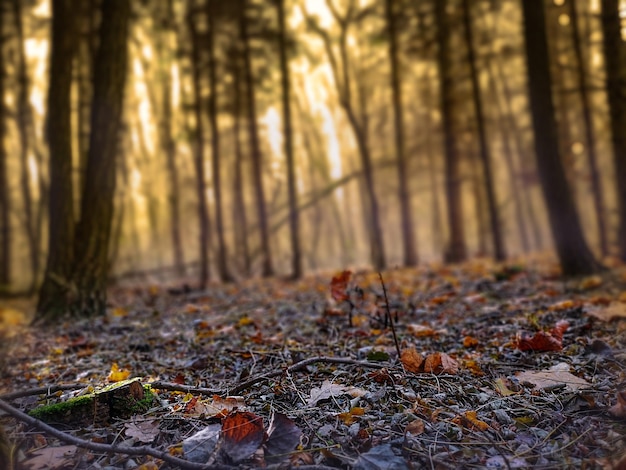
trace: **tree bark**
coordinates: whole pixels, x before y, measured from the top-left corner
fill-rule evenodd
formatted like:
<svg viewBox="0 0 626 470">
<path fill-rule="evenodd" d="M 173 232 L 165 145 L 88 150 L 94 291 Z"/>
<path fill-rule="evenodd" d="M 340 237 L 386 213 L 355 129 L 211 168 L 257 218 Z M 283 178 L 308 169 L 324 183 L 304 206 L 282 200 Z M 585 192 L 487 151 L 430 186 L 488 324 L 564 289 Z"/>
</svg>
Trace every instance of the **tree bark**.
<svg viewBox="0 0 626 470">
<path fill-rule="evenodd" d="M 292 277 L 296 279 L 302 277 L 302 256 L 300 244 L 300 237 L 299 214 L 297 210 L 298 203 L 294 153 L 293 148 L 293 136 L 290 97 L 290 82 L 289 65 L 287 55 L 287 44 L 285 18 L 285 0 L 276 0 L 279 29 L 279 44 L 283 113 L 284 139 L 287 173 L 290 227 L 290 237 L 292 256 Z"/>
<path fill-rule="evenodd" d="M 397 12 L 393 10 L 397 2 L 393 0 L 385 0 L 386 23 L 389 46 L 389 55 L 394 123 L 394 139 L 398 171 L 399 190 L 398 195 L 400 207 L 401 224 L 400 228 L 403 242 L 403 260 L 404 266 L 415 266 L 418 260 L 411 207 L 411 198 L 408 181 L 408 170 L 407 159 L 404 149 L 404 130 L 403 107 L 400 74 L 396 20 Z"/>
<path fill-rule="evenodd" d="M 85 188 L 81 200 L 81 218 L 76 227 L 73 276 L 77 291 L 68 309 L 72 315 L 85 317 L 106 314 L 106 290 L 109 271 L 108 257 L 114 209 L 114 198 L 116 182 L 116 161 L 120 136 L 125 86 L 128 64 L 128 35 L 131 10 L 129 0 L 107 0 L 102 3 L 101 12 L 100 41 L 94 64 L 93 100 L 91 108 L 91 115 L 89 151 L 85 176 Z"/>
<path fill-rule="evenodd" d="M 188 6 L 187 17 L 187 22 L 191 38 L 192 55 L 191 60 L 194 106 L 194 110 L 196 125 L 194 148 L 194 162 L 196 177 L 196 189 L 198 201 L 200 268 L 199 280 L 200 288 L 206 288 L 210 277 L 209 261 L 210 233 L 210 222 L 209 209 L 206 198 L 206 180 L 204 162 L 204 132 L 202 124 L 202 102 L 200 76 L 200 48 L 198 35 L 193 17 L 191 1 Z"/>
<path fill-rule="evenodd" d="M 618 195 L 618 205 L 619 221 L 618 240 L 619 254 L 622 261 L 626 262 L 626 110 L 626 50 L 621 35 L 621 24 L 619 10 L 619 0 L 602 0 L 602 14 L 603 46 L 606 71 L 606 86 L 610 117 L 610 123 L 612 135 L 612 146 L 615 170 L 615 176 Z"/>
<path fill-rule="evenodd" d="M 216 33 L 215 8 L 215 0 L 206 0 L 206 11 L 208 27 L 207 36 L 208 63 L 210 92 L 209 109 L 209 119 L 211 130 L 211 135 L 213 186 L 215 198 L 215 226 L 218 244 L 217 265 L 221 279 L 225 282 L 232 282 L 233 278 L 229 271 L 227 263 L 227 247 L 224 234 L 221 168 L 220 135 L 218 123 L 218 116 L 217 67 L 215 52 Z"/>
<path fill-rule="evenodd" d="M 608 236 L 606 226 L 605 212 L 606 213 L 603 194 L 598 166 L 596 151 L 596 142 L 586 73 L 582 51 L 578 20 L 578 9 L 576 3 L 577 0 L 569 0 L 570 20 L 574 52 L 576 63 L 578 83 L 582 107 L 582 114 L 584 125 L 584 143 L 587 154 L 587 159 L 590 175 L 591 190 L 593 203 L 595 211 L 599 243 L 602 256 L 608 255 Z"/>
<path fill-rule="evenodd" d="M 9 189 L 9 183 L 7 159 L 7 154 L 4 142 L 6 130 L 6 114 L 4 102 L 5 83 L 4 60 L 3 48 L 4 42 L 4 10 L 0 7 L 0 294 L 9 291 L 11 282 L 11 251 L 12 243 L 10 222 L 11 210 L 11 201 Z"/>
<path fill-rule="evenodd" d="M 269 225 L 263 181 L 263 162 L 259 139 L 257 124 L 255 91 L 251 59 L 250 40 L 248 33 L 248 20 L 246 16 L 247 0 L 239 0 L 240 4 L 239 32 L 243 50 L 244 72 L 245 91 L 247 103 L 249 134 L 253 171 L 253 178 L 255 191 L 262 250 L 263 255 L 262 268 L 262 276 L 267 277 L 274 275 L 274 271 L 269 236 Z"/>
<path fill-rule="evenodd" d="M 454 117 L 453 94 L 452 90 L 454 77 L 452 76 L 450 60 L 450 29 L 446 11 L 447 5 L 447 0 L 435 0 L 435 19 L 437 27 L 437 36 L 438 50 L 437 63 L 439 72 L 440 94 L 440 105 L 442 117 L 442 130 L 444 143 L 445 165 L 445 180 L 447 211 L 450 238 L 445 258 L 449 262 L 460 262 L 466 259 L 466 246 L 464 228 L 463 210 L 461 198 L 460 159 L 455 144 L 454 126 L 453 121 Z"/>
<path fill-rule="evenodd" d="M 522 4 L 523 8 L 525 49 L 526 51 L 529 98 L 535 142 L 535 152 L 540 180 L 548 210 L 550 226 L 561 265 L 564 276 L 584 275 L 596 272 L 599 268 L 584 238 L 572 196 L 566 178 L 559 150 L 555 112 L 551 89 L 551 83 L 544 5 L 543 0 L 524 0 Z"/>
<path fill-rule="evenodd" d="M 47 262 L 43 281 L 40 288 L 35 322 L 52 321 L 66 313 L 67 299 L 74 291 L 71 285 L 75 222 L 73 210 L 72 159 L 70 92 L 72 80 L 72 63 L 76 40 L 73 21 L 73 0 L 52 0 L 50 76 L 48 92 L 46 129 L 49 151 L 49 221 Z"/>
<path fill-rule="evenodd" d="M 473 41 L 473 33 L 471 15 L 469 0 L 463 0 L 463 20 L 466 43 L 468 50 L 468 61 L 472 86 L 472 98 L 475 112 L 477 129 L 479 140 L 479 155 L 484 175 L 483 180 L 485 187 L 489 217 L 494 256 L 497 261 L 503 261 L 506 257 L 506 252 L 503 239 L 500 219 L 497 206 L 497 199 L 495 189 L 495 185 L 492 167 L 492 158 L 487 140 L 479 81 L 476 63 L 476 56 Z"/>
</svg>

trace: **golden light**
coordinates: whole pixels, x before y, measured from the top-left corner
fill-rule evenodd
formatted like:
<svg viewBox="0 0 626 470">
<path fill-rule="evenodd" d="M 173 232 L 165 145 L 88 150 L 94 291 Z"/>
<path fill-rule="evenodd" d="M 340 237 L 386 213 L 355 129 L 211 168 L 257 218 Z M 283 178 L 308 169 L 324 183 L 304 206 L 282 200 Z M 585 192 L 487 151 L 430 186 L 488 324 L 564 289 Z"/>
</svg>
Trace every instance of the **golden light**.
<svg viewBox="0 0 626 470">
<path fill-rule="evenodd" d="M 558 18 L 558 21 L 561 26 L 566 26 L 570 24 L 570 16 L 564 13 L 562 14 L 560 14 Z"/>
</svg>

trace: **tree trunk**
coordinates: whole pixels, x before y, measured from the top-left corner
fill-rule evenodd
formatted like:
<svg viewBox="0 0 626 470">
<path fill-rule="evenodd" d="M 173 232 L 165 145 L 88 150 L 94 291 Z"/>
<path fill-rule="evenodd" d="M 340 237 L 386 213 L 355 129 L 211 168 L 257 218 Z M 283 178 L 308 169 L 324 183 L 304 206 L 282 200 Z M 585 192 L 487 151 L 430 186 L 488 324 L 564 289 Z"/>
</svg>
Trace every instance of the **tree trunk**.
<svg viewBox="0 0 626 470">
<path fill-rule="evenodd" d="M 4 96 L 5 85 L 4 58 L 3 50 L 4 40 L 4 10 L 0 7 L 0 294 L 9 291 L 11 282 L 11 229 L 10 225 L 11 205 L 7 160 L 7 154 L 4 142 L 6 127 L 5 123 L 6 119 Z"/>
<path fill-rule="evenodd" d="M 176 154 L 176 144 L 173 137 L 172 106 L 172 83 L 171 70 L 173 51 L 172 53 L 171 35 L 176 33 L 172 23 L 174 17 L 172 5 L 172 0 L 166 0 L 161 4 L 157 6 L 157 22 L 161 27 L 157 34 L 157 54 L 159 58 L 160 84 L 162 88 L 162 100 L 159 124 L 160 130 L 159 134 L 161 147 L 166 159 L 166 165 L 169 184 L 169 192 L 168 199 L 171 218 L 170 225 L 173 259 L 176 273 L 179 277 L 184 275 L 184 255 L 181 231 L 180 198 L 180 182 Z"/>
<path fill-rule="evenodd" d="M 464 230 L 463 208 L 461 198 L 460 159 L 455 144 L 454 126 L 453 83 L 454 78 L 452 74 L 450 60 L 450 32 L 449 23 L 446 12 L 447 0 L 435 0 L 435 19 L 437 26 L 437 33 L 438 53 L 437 62 L 439 74 L 440 92 L 440 102 L 445 160 L 445 182 L 449 232 L 450 241 L 444 258 L 449 262 L 460 262 L 466 259 L 466 246 Z"/>
<path fill-rule="evenodd" d="M 233 60 L 233 136 L 235 152 L 235 156 L 233 186 L 234 199 L 233 208 L 235 246 L 242 251 L 244 272 L 248 277 L 251 272 L 251 260 L 248 239 L 248 226 L 244 194 L 243 175 L 243 161 L 244 157 L 241 147 L 240 125 L 242 108 L 241 103 L 241 65 L 238 55 Z"/>
<path fill-rule="evenodd" d="M 290 83 L 289 66 L 287 56 L 287 44 L 285 20 L 285 0 L 277 0 L 276 3 L 278 12 L 279 34 L 279 43 L 282 97 L 283 111 L 284 139 L 287 173 L 289 208 L 290 224 L 290 236 L 292 255 L 292 277 L 296 279 L 302 277 L 302 269 L 300 239 L 299 215 L 297 209 L 298 202 L 294 155 L 293 148 L 293 137 L 291 113 L 290 98 Z"/>
<path fill-rule="evenodd" d="M 69 306 L 70 313 L 76 316 L 104 315 L 106 311 L 106 292 L 108 273 L 108 257 L 114 209 L 114 200 L 116 181 L 116 163 L 121 124 L 128 59 L 127 43 L 131 10 L 129 0 L 107 0 L 102 3 L 101 12 L 100 41 L 94 64 L 93 98 L 91 113 L 89 152 L 85 176 L 85 190 L 81 199 L 81 218 L 76 227 L 74 266 L 74 280 L 77 290 L 75 297 Z"/>
<path fill-rule="evenodd" d="M 211 130 L 211 134 L 213 186 L 215 198 L 215 226 L 218 242 L 217 266 L 221 279 L 225 282 L 232 282 L 233 278 L 229 271 L 227 263 L 227 248 L 224 235 L 223 210 L 223 200 L 221 186 L 221 168 L 220 133 L 218 125 L 218 100 L 219 96 L 217 90 L 217 66 L 215 52 L 216 30 L 215 32 L 216 24 L 214 20 L 216 0 L 207 0 L 206 7 L 206 11 L 208 27 L 207 38 L 207 47 L 209 58 L 208 66 L 209 72 L 210 97 L 209 104 L 209 119 Z"/>
<path fill-rule="evenodd" d="M 555 112 L 551 91 L 551 83 L 544 6 L 543 0 L 526 0 L 522 2 L 524 23 L 524 32 L 530 105 L 535 143 L 535 150 L 539 175 L 548 211 L 551 230 L 564 275 L 569 276 L 590 274 L 600 269 L 584 238 L 579 220 L 566 178 L 559 150 Z"/>
<path fill-rule="evenodd" d="M 204 162 L 204 132 L 202 124 L 202 102 L 200 76 L 200 50 L 199 39 L 191 9 L 191 1 L 188 6 L 187 21 L 191 38 L 192 51 L 191 64 L 192 71 L 193 93 L 194 110 L 196 125 L 194 148 L 194 162 L 196 177 L 196 189 L 198 201 L 199 236 L 200 262 L 200 273 L 199 278 L 200 288 L 206 288 L 210 277 L 209 263 L 210 231 L 210 224 L 209 209 L 206 198 L 206 180 Z"/>
<path fill-rule="evenodd" d="M 618 237 L 619 254 L 622 261 L 626 262 L 626 111 L 626 50 L 621 35 L 621 25 L 619 11 L 619 0 L 601 0 L 604 57 L 606 70 L 606 86 L 609 109 L 616 182 L 618 195 L 619 228 Z"/>
<path fill-rule="evenodd" d="M 72 80 L 72 62 L 76 40 L 73 21 L 73 0 L 52 0 L 52 11 L 50 75 L 48 94 L 46 129 L 49 151 L 49 221 L 47 262 L 43 282 L 40 288 L 35 322 L 53 321 L 66 313 L 68 295 L 73 294 L 71 279 L 75 222 L 73 211 L 72 163 L 70 92 Z"/>
<path fill-rule="evenodd" d="M 605 257 L 608 253 L 608 244 L 605 214 L 606 213 L 596 153 L 596 142 L 586 73 L 582 51 L 578 20 L 578 9 L 576 5 L 576 0 L 569 0 L 570 10 L 570 20 L 572 36 L 572 40 L 576 61 L 577 75 L 581 101 L 584 126 L 584 142 L 587 154 L 590 177 L 592 197 L 595 211 L 597 228 L 601 254 Z"/>
<path fill-rule="evenodd" d="M 411 209 L 411 196 L 409 190 L 407 160 L 404 148 L 404 136 L 403 107 L 400 78 L 396 18 L 397 12 L 394 11 L 395 0 L 385 0 L 386 23 L 389 45 L 389 54 L 394 122 L 394 139 L 398 171 L 400 213 L 401 219 L 401 231 L 403 243 L 404 266 L 413 266 L 417 264 L 418 260 Z"/>
<path fill-rule="evenodd" d="M 39 256 L 39 238 L 36 227 L 33 211 L 33 199 L 30 182 L 31 175 L 29 169 L 29 132 L 29 84 L 26 66 L 22 17 L 21 4 L 20 0 L 12 0 L 12 7 L 18 45 L 17 46 L 17 127 L 20 145 L 20 183 L 24 207 L 24 222 L 25 234 L 27 239 L 32 279 L 29 291 L 34 294 L 40 269 Z"/>
<path fill-rule="evenodd" d="M 473 39 L 473 33 L 469 0 L 463 0 L 463 18 L 466 43 L 468 50 L 468 60 L 470 71 L 470 75 L 472 86 L 472 96 L 476 118 L 477 129 L 479 140 L 479 154 L 484 175 L 483 178 L 487 197 L 487 201 L 494 256 L 497 261 L 502 261 L 506 258 L 506 254 L 499 215 L 497 205 L 497 199 L 495 191 L 495 185 L 492 167 L 492 160 L 487 140 L 478 75 Z"/>
<path fill-rule="evenodd" d="M 248 21 L 246 15 L 246 0 L 240 0 L 240 19 L 239 30 L 243 51 L 245 92 L 247 100 L 249 134 L 253 171 L 253 177 L 256 199 L 263 260 L 262 265 L 262 276 L 267 277 L 272 276 L 274 272 L 269 236 L 269 225 L 263 181 L 263 164 L 257 125 L 256 106 L 253 74 L 251 60 L 251 55 L 248 32 Z"/>
</svg>

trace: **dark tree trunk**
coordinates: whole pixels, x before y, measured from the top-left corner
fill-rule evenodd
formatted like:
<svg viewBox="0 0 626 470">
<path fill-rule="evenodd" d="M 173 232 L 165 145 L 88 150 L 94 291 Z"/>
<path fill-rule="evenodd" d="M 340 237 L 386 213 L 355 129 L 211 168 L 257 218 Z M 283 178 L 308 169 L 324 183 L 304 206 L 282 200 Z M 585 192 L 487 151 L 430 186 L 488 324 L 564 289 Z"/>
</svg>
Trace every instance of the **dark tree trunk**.
<svg viewBox="0 0 626 470">
<path fill-rule="evenodd" d="M 74 293 L 71 277 L 73 257 L 75 221 L 73 211 L 72 160 L 71 124 L 70 94 L 72 79 L 72 62 L 76 40 L 73 21 L 73 0 L 52 0 L 52 13 L 50 73 L 47 108 L 46 129 L 49 151 L 49 221 L 47 262 L 43 282 L 40 288 L 35 322 L 53 321 L 66 313 L 68 297 Z"/>
<path fill-rule="evenodd" d="M 619 224 L 618 241 L 619 250 L 622 261 L 626 262 L 626 50 L 621 35 L 621 26 L 619 10 L 619 0 L 602 0 L 602 20 L 604 56 L 606 71 L 606 85 L 610 116 L 610 123 L 612 135 L 612 143 L 618 199 Z"/>
<path fill-rule="evenodd" d="M 401 231 L 403 243 L 403 262 L 405 266 L 413 266 L 417 264 L 418 260 L 411 208 L 411 198 L 408 181 L 409 177 L 406 156 L 404 149 L 404 132 L 403 107 L 400 78 L 396 17 L 398 13 L 394 10 L 395 0 L 385 0 L 386 22 L 389 45 L 389 54 L 394 121 L 394 139 L 398 171 L 400 213 L 401 219 Z"/>
<path fill-rule="evenodd" d="M 544 6 L 543 0 L 523 0 L 524 35 L 527 63 L 528 85 L 538 171 L 548 211 L 551 230 L 564 275 L 568 276 L 589 274 L 597 271 L 599 267 L 592 254 L 584 238 L 579 220 L 566 178 L 559 150 L 555 112 L 551 90 L 551 83 Z"/>
<path fill-rule="evenodd" d="M 472 95 L 476 118 L 477 129 L 479 140 L 479 154 L 484 175 L 483 177 L 487 199 L 490 226 L 493 245 L 493 253 L 496 260 L 501 261 L 506 258 L 506 254 L 499 215 L 497 205 L 497 199 L 495 191 L 495 185 L 492 167 L 492 160 L 487 140 L 482 103 L 473 39 L 473 35 L 471 15 L 469 0 L 463 0 L 463 18 L 466 43 L 468 50 L 468 60 L 470 71 L 470 75 L 472 86 Z"/>
<path fill-rule="evenodd" d="M 594 206 L 601 254 L 605 257 L 608 253 L 608 238 L 605 219 L 605 213 L 606 213 L 596 153 L 596 142 L 592 116 L 591 106 L 581 43 L 578 20 L 578 9 L 576 3 L 577 0 L 569 0 L 570 9 L 570 20 L 573 46 L 575 55 L 578 83 L 582 107 L 582 111 L 584 126 L 584 142 L 587 154 L 590 177 L 592 197 Z"/>
<path fill-rule="evenodd" d="M 239 30 L 243 51 L 244 71 L 245 93 L 247 100 L 249 134 L 253 171 L 253 176 L 261 240 L 262 258 L 262 276 L 267 277 L 272 276 L 274 272 L 270 243 L 269 223 L 268 219 L 263 181 L 263 164 L 257 125 L 256 104 L 254 85 L 254 79 L 251 60 L 250 41 L 248 34 L 248 21 L 246 15 L 246 0 L 240 0 L 240 19 Z"/>
<path fill-rule="evenodd" d="M 244 158 L 241 146 L 240 128 L 242 107 L 241 104 L 241 64 L 238 56 L 236 56 L 233 61 L 233 136 L 235 151 L 235 156 L 233 185 L 234 201 L 233 207 L 235 246 L 242 252 L 244 273 L 249 277 L 251 270 L 251 259 L 248 241 L 248 226 L 244 194 L 243 173 L 243 162 Z"/>
<path fill-rule="evenodd" d="M 202 103 L 200 73 L 200 50 L 199 39 L 192 13 L 190 1 L 187 14 L 187 22 L 191 37 L 192 55 L 191 59 L 193 90 L 193 98 L 196 129 L 194 147 L 194 162 L 196 177 L 196 189 L 198 201 L 199 234 L 200 268 L 199 282 L 202 289 L 206 287 L 210 277 L 209 263 L 210 233 L 210 222 L 209 209 L 206 198 L 206 180 L 204 162 L 204 132 L 202 124 Z"/>
<path fill-rule="evenodd" d="M 85 176 L 85 188 L 81 200 L 81 218 L 76 227 L 74 266 L 74 280 L 77 290 L 75 297 L 69 306 L 70 313 L 77 316 L 105 315 L 106 309 L 106 290 L 108 274 L 108 257 L 114 209 L 114 198 L 116 182 L 116 163 L 120 134 L 128 58 L 127 44 L 130 16 L 130 0 L 107 0 L 102 3 L 99 42 L 94 65 L 93 97 L 91 115 L 89 151 Z"/>
<path fill-rule="evenodd" d="M 33 200 L 30 183 L 31 175 L 29 169 L 28 157 L 29 153 L 29 115 L 30 111 L 29 104 L 29 84 L 26 66 L 21 5 L 20 0 L 12 0 L 12 7 L 18 45 L 17 46 L 17 127 L 20 145 L 20 183 L 24 207 L 24 220 L 25 234 L 27 239 L 32 279 L 29 291 L 34 294 L 40 269 L 39 256 L 39 238 L 33 212 Z"/>
<path fill-rule="evenodd" d="M 215 197 L 215 226 L 218 244 L 217 265 L 221 279 L 225 282 L 232 282 L 233 278 L 229 271 L 227 263 L 227 248 L 224 234 L 223 211 L 223 199 L 222 192 L 220 138 L 220 133 L 218 123 L 218 101 L 219 95 L 217 89 L 217 65 L 215 53 L 216 32 L 215 11 L 215 4 L 217 0 L 207 0 L 206 7 L 207 23 L 208 21 L 207 41 L 210 94 L 209 107 L 209 119 L 212 139 L 211 143 L 212 155 L 213 188 Z"/>
<path fill-rule="evenodd" d="M 454 124 L 453 82 L 454 78 L 452 74 L 450 60 L 450 29 L 446 11 L 447 5 L 447 0 L 435 0 L 435 17 L 437 28 L 438 55 L 437 60 L 439 74 L 441 119 L 444 144 L 445 164 L 445 182 L 449 232 L 449 244 L 446 251 L 445 259 L 449 262 L 459 262 L 466 259 L 466 246 L 464 228 L 463 210 L 461 196 L 460 159 L 455 145 Z"/>
<path fill-rule="evenodd" d="M 166 0 L 161 4 L 157 6 L 157 19 L 162 29 L 157 32 L 157 54 L 159 58 L 160 84 L 162 91 L 162 103 L 159 121 L 160 133 L 160 142 L 162 150 L 165 155 L 167 172 L 169 183 L 169 192 L 168 199 L 171 218 L 170 225 L 170 231 L 175 272 L 179 276 L 183 276 L 185 271 L 184 262 L 184 252 L 181 231 L 180 198 L 180 180 L 176 155 L 176 144 L 173 136 L 172 125 L 172 86 L 171 67 L 173 55 L 170 36 L 175 33 L 173 22 L 174 17 L 172 5 L 172 0 Z"/>
<path fill-rule="evenodd" d="M 9 184 L 7 160 L 7 154 L 4 142 L 6 128 L 5 124 L 6 116 L 4 102 L 4 98 L 5 82 L 3 45 L 4 41 L 4 9 L 0 7 L 0 294 L 9 290 L 11 282 L 11 229 L 10 225 L 11 205 L 9 190 Z"/>
<path fill-rule="evenodd" d="M 77 4 L 78 10 L 78 19 L 76 23 L 78 42 L 76 49 L 76 63 L 74 68 L 77 76 L 78 94 L 78 121 L 77 119 L 79 176 L 77 185 L 79 195 L 84 192 L 85 173 L 89 149 L 90 129 L 90 118 L 92 95 L 92 89 L 94 56 L 96 47 L 97 32 L 95 28 L 97 9 L 94 0 L 82 0 Z"/>
<path fill-rule="evenodd" d="M 284 139 L 287 173 L 290 227 L 290 236 L 292 255 L 292 276 L 299 279 L 302 275 L 302 265 L 301 258 L 299 218 L 297 207 L 298 203 L 294 156 L 293 147 L 293 137 L 291 113 L 290 98 L 290 84 L 289 65 L 287 57 L 287 42 L 286 33 L 284 0 L 276 0 L 278 13 L 279 33 L 279 44 L 283 111 Z"/>
</svg>

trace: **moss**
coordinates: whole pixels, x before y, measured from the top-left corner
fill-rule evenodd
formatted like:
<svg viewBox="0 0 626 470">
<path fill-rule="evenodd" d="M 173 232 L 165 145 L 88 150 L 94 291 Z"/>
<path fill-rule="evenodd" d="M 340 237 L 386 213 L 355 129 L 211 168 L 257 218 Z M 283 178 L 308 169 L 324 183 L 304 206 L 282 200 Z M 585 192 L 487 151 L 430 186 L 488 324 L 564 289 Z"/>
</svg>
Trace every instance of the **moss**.
<svg viewBox="0 0 626 470">
<path fill-rule="evenodd" d="M 144 397 L 140 400 L 136 400 L 130 396 L 122 398 L 112 399 L 110 394 L 116 390 L 129 385 L 134 382 L 139 382 L 140 378 L 134 378 L 108 385 L 91 393 L 73 398 L 59 403 L 41 406 L 30 411 L 28 415 L 46 422 L 57 421 L 70 422 L 90 421 L 96 418 L 108 419 L 110 414 L 132 414 L 145 411 L 152 405 L 155 395 L 150 386 L 143 385 Z M 114 400 L 117 406 L 111 406 Z"/>
<path fill-rule="evenodd" d="M 67 413 L 75 410 L 80 407 L 91 406 L 95 396 L 94 392 L 87 395 L 75 397 L 63 402 L 61 402 L 54 404 L 41 406 L 30 411 L 28 414 L 33 417 L 45 421 L 51 419 L 55 419 L 60 416 L 66 415 Z"/>
</svg>

